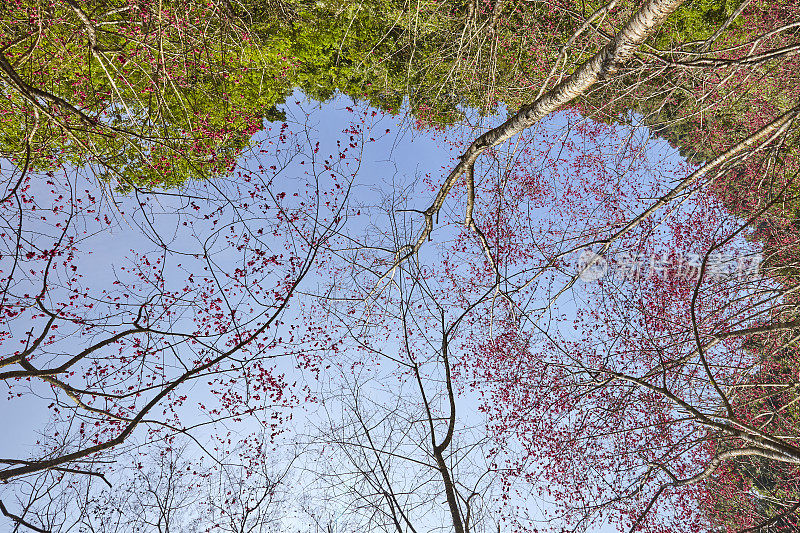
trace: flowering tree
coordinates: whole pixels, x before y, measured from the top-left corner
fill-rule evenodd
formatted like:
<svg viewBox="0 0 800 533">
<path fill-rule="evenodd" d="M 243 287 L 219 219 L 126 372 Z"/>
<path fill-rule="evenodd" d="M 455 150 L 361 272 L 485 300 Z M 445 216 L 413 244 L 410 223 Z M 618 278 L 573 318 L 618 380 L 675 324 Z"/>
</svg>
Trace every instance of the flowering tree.
<svg viewBox="0 0 800 533">
<path fill-rule="evenodd" d="M 233 156 L 261 125 L 258 112 L 231 129 L 213 122 L 208 100 L 195 100 L 203 127 L 186 134 L 194 112 L 186 103 L 209 82 L 229 111 L 234 108 L 222 70 L 191 78 L 209 65 L 230 66 L 227 44 L 238 46 L 237 59 L 251 54 L 250 35 L 226 5 L 180 6 L 181 16 L 135 7 L 93 14 L 71 2 L 57 21 L 85 33 L 93 60 L 81 64 L 80 83 L 106 87 L 79 107 L 58 96 L 36 64 L 49 57 L 38 36 L 59 42 L 61 29 L 23 33 L 5 45 L 4 83 L 13 89 L 9 106 L 34 118 L 17 131 L 14 173 L 3 194 L 3 342 L 15 347 L 0 363 L 11 403 L 45 395 L 55 423 L 33 456 L 5 458 L 0 480 L 26 482 L 36 475 L 103 474 L 102 461 L 138 437 L 150 440 L 255 416 L 271 437 L 281 430 L 279 412 L 299 401 L 270 360 L 291 354 L 300 366 L 314 366 L 316 348 L 332 356 L 323 368 L 336 385 L 318 396 L 330 422 L 319 436 L 318 481 L 334 506 L 353 510 L 351 524 L 380 530 L 411 531 L 441 526 L 460 532 L 509 528 L 534 531 L 544 519 L 555 529 L 589 528 L 607 520 L 630 530 L 695 530 L 723 522 L 732 528 L 793 527 L 796 495 L 796 330 L 796 120 L 800 110 L 791 86 L 781 100 L 769 84 L 750 83 L 776 65 L 791 74 L 796 46 L 792 5 L 773 11 L 753 37 L 737 21 L 759 15 L 763 5 L 750 1 L 696 20 L 681 0 L 650 0 L 638 6 L 614 2 L 571 15 L 569 24 L 549 29 L 548 68 L 537 69 L 535 94 L 514 92 L 512 116 L 459 144 L 459 156 L 440 182 L 427 175 L 435 198 L 419 210 L 407 190 L 395 190 L 384 206 L 389 229 L 369 221 L 347 234 L 340 229 L 345 218 L 375 215 L 365 196 L 354 209 L 345 202 L 366 134 L 354 125 L 327 158 L 282 126 L 258 146 L 276 145 L 268 162 L 234 165 Z M 156 95 L 146 103 L 111 74 L 91 69 L 109 63 L 110 44 L 98 44 L 96 28 L 129 12 L 143 37 L 124 43 L 150 71 L 140 81 Z M 54 130 L 90 156 L 75 159 L 117 175 L 131 196 L 117 201 L 72 171 L 47 171 L 44 115 Z M 213 167 L 218 178 L 171 193 L 142 190 L 137 165 L 111 158 L 119 138 L 147 165 Z M 128 224 L 145 244 L 132 246 L 128 262 L 105 275 L 91 271 L 85 259 L 96 235 L 120 232 Z M 464 18 L 463 38 L 501 34 L 506 19 L 531 15 L 493 3 L 470 2 L 446 15 Z M 638 121 L 631 109 L 648 113 L 642 122 L 693 151 L 692 164 L 658 160 L 634 127 L 612 126 L 587 119 Z M 323 255 L 325 283 L 307 322 L 288 320 L 287 306 Z M 267 487 L 225 481 L 244 510 L 225 527 L 246 527 L 252 499 L 271 494 Z M 209 59 L 178 65 L 204 16 L 219 46 L 199 51 Z M 154 115 L 182 135 L 150 136 L 121 127 L 139 111 L 148 119 L 132 123 L 149 130 Z M 766 243 L 760 276 L 740 257 L 760 242 Z M 281 177 L 298 159 L 312 171 L 289 185 Z M 749 103 L 770 102 L 748 115 L 729 102 L 740 90 Z M 526 505 L 529 494 L 554 500 L 537 515 Z M 19 526 L 40 527 L 4 504 L 3 511 Z M 464 415 L 475 402 L 478 394 L 485 427 Z M 371 34 L 357 10 L 343 10 L 356 28 Z M 161 70 L 162 43 L 172 59 L 179 70 Z M 185 72 L 186 88 L 174 89 L 174 72 Z M 686 123 L 700 132 L 687 142 Z M 249 87 L 245 75 L 230 87 Z M 346 53 L 343 36 L 335 63 Z"/>
<path fill-rule="evenodd" d="M 796 286 L 792 265 L 797 240 L 790 222 L 796 200 L 794 189 L 797 104 L 793 99 L 770 115 L 756 117 L 735 135 L 719 136 L 726 143 L 666 187 L 656 179 L 643 184 L 627 176 L 646 148 L 631 148 L 630 136 L 617 141 L 617 165 L 609 165 L 597 150 L 531 149 L 535 142 L 524 132 L 566 105 L 576 104 L 585 112 L 603 112 L 589 106 L 634 76 L 645 76 L 636 88 L 664 80 L 650 75 L 655 70 L 708 67 L 713 76 L 733 76 L 746 67 L 790 56 L 794 43 L 758 54 L 757 47 L 794 26 L 781 23 L 765 30 L 744 55 L 726 59 L 706 57 L 719 36 L 716 32 L 697 51 L 703 63 L 671 62 L 664 68 L 661 55 L 637 55 L 637 49 L 659 30 L 681 3 L 653 2 L 642 4 L 599 51 L 536 96 L 506 121 L 469 142 L 425 209 L 413 210 L 422 217 L 422 230 L 398 233 L 393 257 L 366 258 L 362 271 L 381 272 L 365 300 L 403 284 L 404 264 L 418 262 L 434 237 L 440 211 L 450 214 L 448 200 L 460 207 L 461 221 L 485 258 L 482 269 L 474 267 L 478 258 L 444 259 L 439 269 L 453 279 L 448 302 L 478 286 L 495 296 L 478 299 L 470 311 L 493 319 L 471 334 L 475 355 L 462 363 L 476 373 L 471 385 L 484 390 L 498 449 L 511 451 L 493 455 L 512 495 L 526 482 L 554 498 L 556 527 L 588 527 L 610 518 L 620 527 L 666 531 L 680 523 L 690 530 L 708 526 L 722 511 L 708 511 L 724 486 L 729 487 L 725 502 L 740 513 L 733 526 L 755 528 L 780 523 L 792 528 L 795 471 L 800 455 L 791 407 L 795 403 L 791 348 L 798 325 L 793 296 Z M 572 320 L 579 334 L 565 332 L 559 307 L 600 257 L 614 251 L 628 256 L 624 263 L 637 283 L 633 289 L 614 280 L 599 284 L 602 301 Z M 770 232 L 766 277 L 720 279 L 731 265 L 722 259 L 746 247 L 745 234 L 756 238 Z M 755 461 L 768 462 L 784 483 L 772 481 L 773 490 L 754 507 L 746 499 L 747 483 L 724 475 Z M 710 207 L 713 197 L 745 207 L 745 222 L 698 207 L 687 213 L 681 206 L 689 201 Z M 571 275 L 562 276 L 566 258 L 588 247 L 594 254 Z M 564 180 L 541 176 L 558 168 L 564 150 L 574 159 Z M 481 176 L 481 155 L 497 162 L 497 180 Z M 605 127 L 577 120 L 575 128 L 598 139 Z M 563 222 L 542 224 L 531 213 L 558 212 Z M 533 528 L 521 509 L 510 513 L 517 528 Z M 643 255 L 658 277 L 638 278 Z M 744 6 L 723 20 L 720 35 L 746 10 Z M 515 143 L 504 161 L 495 148 L 510 139 Z M 688 278 L 666 273 L 667 265 L 694 272 Z M 448 490 L 448 468 L 438 465 L 443 494 Z M 757 178 L 759 186 L 744 190 L 737 180 Z M 448 498 L 451 510 L 466 501 Z M 458 524 L 463 508 L 449 515 Z M 539 175 L 519 169 L 539 167 Z M 630 153 L 631 167 L 620 166 Z M 718 88 L 702 94 L 710 99 Z M 464 196 L 451 200 L 455 190 Z"/>
<path fill-rule="evenodd" d="M 28 435 L 42 417 L 51 419 L 46 436 L 27 443 L 33 453 L 0 459 L 2 481 L 23 483 L 40 473 L 104 475 L 107 462 L 127 449 L 179 433 L 196 436 L 200 446 L 211 424 L 236 424 L 246 418 L 270 439 L 282 431 L 282 418 L 306 395 L 274 367 L 282 357 L 304 368 L 314 366 L 314 348 L 305 345 L 301 327 L 283 321 L 295 292 L 316 263 L 318 250 L 341 225 L 347 183 L 359 167 L 344 148 L 322 163 L 318 145 L 308 145 L 310 137 L 301 124 L 294 130 L 286 123 L 263 137 L 260 148 L 230 181 L 220 179 L 176 192 L 137 192 L 117 199 L 89 178 L 66 168 L 41 175 L 16 167 L 3 192 L 2 267 L 2 343 L 9 348 L 0 363 L 9 408 L 30 412 Z"/>
</svg>

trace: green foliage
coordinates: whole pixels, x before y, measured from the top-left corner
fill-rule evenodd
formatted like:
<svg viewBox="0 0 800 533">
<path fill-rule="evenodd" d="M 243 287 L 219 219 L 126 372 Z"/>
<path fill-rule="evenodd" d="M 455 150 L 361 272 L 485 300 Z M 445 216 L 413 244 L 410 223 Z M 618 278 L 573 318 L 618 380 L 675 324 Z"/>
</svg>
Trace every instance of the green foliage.
<svg viewBox="0 0 800 533">
<path fill-rule="evenodd" d="M 437 123 L 454 119 L 457 101 L 438 98 L 422 87 L 442 74 L 442 69 L 430 69 L 423 59 L 442 45 L 434 39 L 420 39 L 413 48 L 401 46 L 410 37 L 404 26 L 409 16 L 402 5 L 388 1 L 371 3 L 339 2 L 332 7 L 319 2 L 236 4 L 241 11 L 230 14 L 227 3 L 205 5 L 172 0 L 157 5 L 104 2 L 72 6 L 69 0 L 58 0 L 47 13 L 32 1 L 0 11 L 9 61 L 28 90 L 6 74 L 1 76 L 10 96 L 0 104 L 0 155 L 20 162 L 29 143 L 38 169 L 63 163 L 93 166 L 99 176 L 125 189 L 129 185 L 175 187 L 189 179 L 206 179 L 227 171 L 265 120 L 282 120 L 281 104 L 296 89 L 321 102 L 340 92 L 389 112 L 398 112 L 408 100 L 414 109 Z M 42 23 L 42 31 L 34 35 L 26 32 L 30 19 Z M 82 21 L 78 8 L 90 18 L 94 30 Z M 32 95 L 31 90 L 43 92 L 46 97 Z M 104 30 L 124 26 L 128 31 Z"/>
<path fill-rule="evenodd" d="M 92 166 L 100 177 L 122 186 L 135 185 L 170 187 L 192 178 L 204 178 L 223 172 L 247 144 L 248 133 L 291 87 L 284 82 L 282 92 L 274 85 L 264 92 L 253 73 L 248 73 L 247 47 L 236 46 L 240 34 L 225 25 L 226 19 L 210 17 L 206 6 L 164 2 L 156 14 L 152 6 L 109 2 L 88 6 L 67 2 L 51 4 L 49 12 L 34 3 L 3 10 L 3 26 L 9 29 L 10 42 L 5 53 L 8 65 L 2 78 L 10 94 L 1 105 L 0 154 L 18 161 L 27 140 L 39 166 L 66 163 Z M 25 36 L 24 14 L 41 24 L 41 32 Z M 208 21 L 205 34 L 191 34 L 201 19 Z"/>
<path fill-rule="evenodd" d="M 464 106 L 490 113 L 501 104 L 512 110 L 530 101 L 546 79 L 559 51 L 585 19 L 605 3 L 479 2 L 471 14 L 462 0 L 423 0 L 412 5 L 399 0 L 319 2 L 307 0 L 192 3 L 188 0 L 95 0 L 80 5 L 96 25 L 96 50 L 92 52 L 88 29 L 67 0 L 55 0 L 45 7 L 32 0 L 0 7 L 5 53 L 25 82 L 68 103 L 91 119 L 88 123 L 64 106 L 38 98 L 37 106 L 4 74 L 0 79 L 8 96 L 0 105 L 0 155 L 20 162 L 29 141 L 38 167 L 64 163 L 93 166 L 102 178 L 121 184 L 173 187 L 189 179 L 205 179 L 226 172 L 266 120 L 282 120 L 282 103 L 296 89 L 322 102 L 339 92 L 388 112 L 398 112 L 405 104 L 422 123 L 443 127 L 458 120 Z M 581 104 L 596 120 L 619 121 L 632 110 L 647 116 L 648 123 L 696 162 L 710 157 L 716 145 L 696 133 L 702 124 L 719 123 L 728 132 L 747 133 L 740 113 L 752 106 L 754 96 L 783 108 L 793 101 L 776 83 L 759 83 L 756 94 L 735 86 L 721 88 L 715 106 L 698 116 L 697 86 L 718 81 L 704 76 L 683 77 L 667 70 L 644 84 L 637 78 L 614 83 L 584 98 Z M 674 14 L 652 42 L 656 48 L 693 50 L 710 36 L 739 5 L 735 0 L 692 0 Z M 613 32 L 638 4 L 624 3 L 575 40 L 563 59 L 567 74 L 604 44 L 601 33 Z M 727 46 L 748 39 L 742 22 L 736 22 L 724 39 Z M 31 23 L 42 24 L 40 31 L 30 32 Z M 637 93 L 625 85 L 642 85 Z"/>
<path fill-rule="evenodd" d="M 655 40 L 655 46 L 662 50 L 668 50 L 675 46 L 687 43 L 702 42 L 711 37 L 714 33 L 736 9 L 741 2 L 737 0 L 690 0 L 679 7 L 662 28 Z M 740 24 L 740 20 L 733 23 Z"/>
</svg>

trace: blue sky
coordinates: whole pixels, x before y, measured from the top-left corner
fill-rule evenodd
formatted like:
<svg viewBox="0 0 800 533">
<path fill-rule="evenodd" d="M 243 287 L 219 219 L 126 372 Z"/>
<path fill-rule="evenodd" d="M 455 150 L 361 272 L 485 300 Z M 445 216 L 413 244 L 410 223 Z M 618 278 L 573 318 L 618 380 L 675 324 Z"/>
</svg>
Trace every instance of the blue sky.
<svg viewBox="0 0 800 533">
<path fill-rule="evenodd" d="M 346 231 L 356 237 L 374 230 L 377 243 L 391 234 L 386 210 L 389 205 L 402 205 L 407 209 L 426 209 L 434 195 L 431 185 L 439 182 L 452 165 L 458 148 L 481 128 L 496 122 L 498 117 L 469 116 L 473 124 L 444 133 L 417 130 L 407 117 L 386 115 L 361 108 L 341 96 L 321 105 L 296 96 L 287 103 L 288 126 L 306 150 L 320 142 L 319 154 L 337 154 L 337 140 L 347 145 L 352 125 L 364 120 L 362 132 L 371 142 L 357 142 L 356 150 L 363 149 L 359 166 L 350 158 L 338 171 L 338 179 L 352 182 Z M 117 218 L 106 231 L 91 235 L 81 246 L 92 253 L 78 259 L 76 264 L 91 287 L 110 287 L 122 268 L 136 265 L 130 250 L 153 250 L 155 246 L 133 196 L 113 195 L 115 207 L 110 209 L 112 196 L 106 192 L 105 208 Z M 22 401 L 7 402 L 0 410 L 0 427 L 11 428 L 0 442 L 0 457 L 24 456 L 48 420 L 49 391 L 35 384 Z M 654 140 L 648 144 L 646 162 L 639 172 L 627 177 L 627 187 L 636 190 L 640 185 L 652 195 L 667 189 L 686 167 L 677 155 L 664 141 Z M 173 212 L 182 200 L 169 196 L 157 195 L 147 199 L 157 217 L 152 230 L 168 237 L 173 245 L 186 251 L 196 250 L 187 238 Z M 463 197 L 456 196 L 449 202 L 433 235 L 433 242 L 420 255 L 421 261 L 435 268 L 439 261 L 437 245 L 446 246 L 457 238 L 459 221 L 463 215 Z M 291 191 L 314 180 L 306 156 L 297 156 L 283 171 L 276 184 L 279 190 Z M 477 393 L 465 390 L 459 400 L 459 425 L 464 428 L 479 428 L 483 422 Z M 592 294 L 580 282 L 555 304 L 555 313 L 574 314 L 579 306 L 591 305 Z M 266 142 L 275 132 L 258 133 L 252 144 L 268 151 L 244 157 L 240 163 L 242 169 L 258 174 L 258 166 L 274 160 Z M 317 404 L 297 413 L 291 425 L 305 435 L 324 420 Z M 414 238 L 422 219 L 411 210 L 398 215 L 400 232 Z M 303 283 L 303 292 L 312 294 L 324 288 L 330 281 L 314 271 Z M 545 128 L 556 132 L 563 131 L 574 116 L 559 114 L 549 120 Z M 66 177 L 78 186 L 99 191 L 100 187 L 92 178 L 77 174 Z M 588 219 L 552 220 L 540 217 L 536 223 L 580 227 Z M 277 363 L 278 369 L 290 375 L 297 372 L 294 358 L 284 358 Z M 372 377 L 383 387 L 393 371 L 389 365 Z M 310 375 L 296 374 L 297 378 L 319 392 L 323 386 Z M 227 263 L 235 264 L 237 257 L 222 250 L 219 265 L 225 271 Z M 197 389 L 192 397 L 194 401 L 214 402 L 207 392 Z M 370 391 L 372 401 L 378 404 L 385 395 L 380 386 Z M 649 202 L 649 198 L 633 198 L 628 209 L 632 211 Z M 291 306 L 284 321 L 290 323 L 302 316 Z M 587 139 L 573 133 L 569 140 L 585 147 Z M 547 508 L 549 503 L 528 501 L 525 506 Z M 187 420 L 200 420 L 199 415 L 186 410 Z M 33 181 L 33 194 L 45 185 L 40 181 Z M 20 323 L 13 325 L 17 333 L 26 329 L 26 325 Z M 200 430 L 195 437 L 202 441 L 209 436 Z M 385 350 L 397 352 L 398 347 L 387 344 Z M 564 284 L 569 277 L 562 276 L 554 281 Z M 333 185 L 331 181 L 321 184 L 320 189 Z M 140 215 L 130 216 L 121 214 L 135 212 Z M 647 172 L 656 168 L 660 175 Z M 321 180 L 328 179 L 323 171 Z M 594 531 L 614 531 L 607 528 Z M 549 211 L 542 209 L 542 217 Z"/>
</svg>

